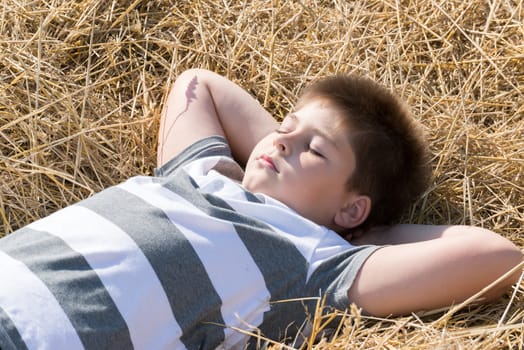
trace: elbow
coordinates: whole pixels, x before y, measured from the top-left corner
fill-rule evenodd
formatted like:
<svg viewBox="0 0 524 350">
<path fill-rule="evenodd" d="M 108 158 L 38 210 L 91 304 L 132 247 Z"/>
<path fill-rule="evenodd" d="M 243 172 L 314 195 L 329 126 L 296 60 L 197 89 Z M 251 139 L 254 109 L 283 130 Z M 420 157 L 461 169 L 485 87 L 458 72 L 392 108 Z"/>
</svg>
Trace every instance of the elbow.
<svg viewBox="0 0 524 350">
<path fill-rule="evenodd" d="M 518 282 L 522 272 L 523 262 L 523 254 L 520 248 L 507 239 L 497 235 L 497 240 L 491 242 L 491 250 L 493 259 L 490 261 L 493 265 L 491 271 L 495 272 L 493 278 L 500 281 L 496 286 L 485 295 L 486 301 L 492 301 L 498 298 L 505 293 L 510 287 Z"/>
<path fill-rule="evenodd" d="M 515 284 L 518 280 L 521 274 L 522 270 L 523 255 L 521 250 L 516 246 L 510 242 L 510 247 L 506 248 L 505 254 L 506 258 L 505 258 L 507 266 L 508 271 L 514 270 L 515 271 L 509 275 L 508 279 L 508 284 L 511 285 Z"/>
<path fill-rule="evenodd" d="M 514 272 L 508 280 L 513 283 L 517 282 L 521 272 L 522 268 L 518 268 L 517 266 L 522 267 L 523 255 L 521 249 L 509 240 L 503 237 L 488 231 L 492 234 L 495 239 L 490 242 L 498 264 L 501 271 L 501 275 L 505 274 L 514 269 Z"/>
</svg>

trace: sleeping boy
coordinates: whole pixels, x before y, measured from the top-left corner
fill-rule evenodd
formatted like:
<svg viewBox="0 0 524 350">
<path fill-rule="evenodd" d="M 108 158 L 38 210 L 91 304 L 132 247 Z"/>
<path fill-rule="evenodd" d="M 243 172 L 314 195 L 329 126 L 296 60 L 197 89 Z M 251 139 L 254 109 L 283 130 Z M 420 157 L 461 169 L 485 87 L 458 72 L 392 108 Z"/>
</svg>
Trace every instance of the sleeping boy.
<svg viewBox="0 0 524 350">
<path fill-rule="evenodd" d="M 404 209 L 425 190 L 429 179 L 428 150 L 419 128 L 400 101 L 381 86 L 365 78 L 353 76 L 333 76 L 314 83 L 302 95 L 293 111 L 279 124 L 246 91 L 225 78 L 206 70 L 194 69 L 181 73 L 168 96 L 159 130 L 158 165 L 155 177 L 137 176 L 31 224 L 0 240 L 0 347 L 4 349 L 69 348 L 212 349 L 257 348 L 257 335 L 278 341 L 292 341 L 306 328 L 317 301 L 322 298 L 329 307 L 343 309 L 354 303 L 369 315 L 386 316 L 440 308 L 465 300 L 519 264 L 522 258 L 520 250 L 503 237 L 482 228 L 458 226 L 387 225 L 397 220 Z M 484 295 L 484 302 L 500 296 L 518 278 L 515 272 Z"/>
</svg>

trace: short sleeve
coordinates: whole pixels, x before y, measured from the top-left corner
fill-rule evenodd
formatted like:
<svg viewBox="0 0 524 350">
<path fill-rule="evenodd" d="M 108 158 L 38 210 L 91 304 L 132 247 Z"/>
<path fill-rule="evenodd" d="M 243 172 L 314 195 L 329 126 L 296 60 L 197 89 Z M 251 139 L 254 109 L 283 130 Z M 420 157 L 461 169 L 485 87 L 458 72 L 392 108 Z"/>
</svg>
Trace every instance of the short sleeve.
<svg viewBox="0 0 524 350">
<path fill-rule="evenodd" d="M 308 289 L 312 295 L 323 295 L 326 299 L 326 304 L 339 309 L 344 309 L 348 307 L 351 302 L 348 298 L 347 293 L 354 281 L 363 264 L 380 246 L 365 245 L 363 246 L 354 246 L 325 260 L 313 273 L 308 282 Z"/>
<path fill-rule="evenodd" d="M 228 158 L 233 161 L 231 150 L 225 139 L 221 136 L 211 136 L 197 141 L 185 149 L 167 162 L 162 167 L 154 169 L 155 176 L 160 177 L 164 177 L 172 175 L 179 169 L 193 161 L 208 157 L 219 156 Z"/>
</svg>

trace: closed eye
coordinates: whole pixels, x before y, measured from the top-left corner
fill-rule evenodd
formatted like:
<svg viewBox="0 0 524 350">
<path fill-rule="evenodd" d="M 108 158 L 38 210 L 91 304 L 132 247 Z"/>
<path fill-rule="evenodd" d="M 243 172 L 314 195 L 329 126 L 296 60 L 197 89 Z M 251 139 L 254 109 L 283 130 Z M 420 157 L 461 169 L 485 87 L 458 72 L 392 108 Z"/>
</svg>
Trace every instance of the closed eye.
<svg viewBox="0 0 524 350">
<path fill-rule="evenodd" d="M 321 153 L 313 148 L 310 147 L 312 146 L 308 146 L 308 151 L 314 155 L 322 158 L 325 158 L 325 156 Z"/>
</svg>

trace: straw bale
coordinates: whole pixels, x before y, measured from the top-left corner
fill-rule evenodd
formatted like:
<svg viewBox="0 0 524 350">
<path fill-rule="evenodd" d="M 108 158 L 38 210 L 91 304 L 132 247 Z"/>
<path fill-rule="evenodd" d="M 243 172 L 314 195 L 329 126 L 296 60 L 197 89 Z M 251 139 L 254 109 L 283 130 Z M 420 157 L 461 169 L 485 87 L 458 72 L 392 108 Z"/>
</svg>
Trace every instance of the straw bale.
<svg viewBox="0 0 524 350">
<path fill-rule="evenodd" d="M 278 120 L 291 109 L 298 93 L 312 79 L 338 72 L 354 72 L 372 77 L 409 101 L 415 116 L 427 127 L 433 158 L 435 176 L 432 186 L 404 217 L 406 221 L 418 223 L 466 223 L 491 228 L 524 247 L 522 232 L 524 225 L 524 12 L 522 2 L 512 0 L 430 1 L 255 0 L 103 1 L 50 1 L 4 0 L 0 5 L 0 236 L 135 174 L 151 174 L 155 164 L 156 130 L 168 87 L 182 70 L 198 67 L 214 70 L 247 88 Z M 450 349 L 523 348 L 524 307 L 521 284 L 512 299 L 507 297 L 489 306 L 475 307 L 466 305 L 443 319 L 431 316 L 376 320 L 364 318 L 355 310 L 342 315 L 341 327 L 329 340 L 307 341 L 303 348 L 328 349 L 366 348 L 407 349 Z"/>
</svg>

